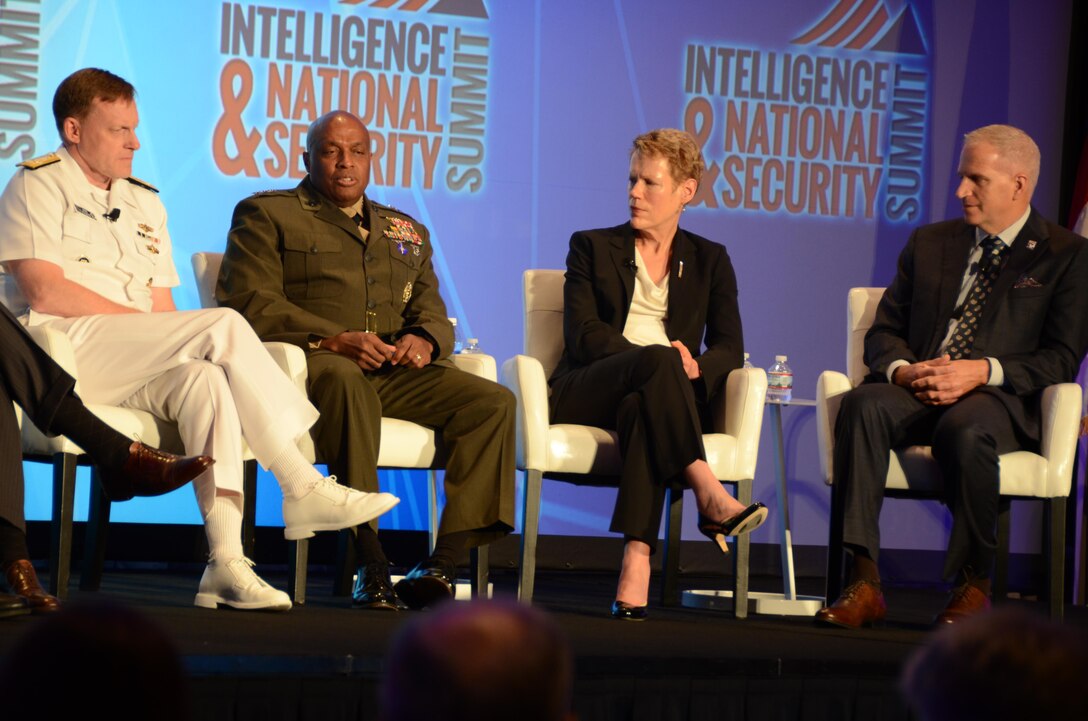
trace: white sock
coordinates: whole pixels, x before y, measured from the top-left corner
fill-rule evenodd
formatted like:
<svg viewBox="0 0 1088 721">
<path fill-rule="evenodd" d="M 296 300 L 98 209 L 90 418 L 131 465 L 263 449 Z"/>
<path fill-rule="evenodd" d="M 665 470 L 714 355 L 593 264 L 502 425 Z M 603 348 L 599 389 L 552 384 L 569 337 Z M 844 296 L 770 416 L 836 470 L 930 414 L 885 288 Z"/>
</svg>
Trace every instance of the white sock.
<svg viewBox="0 0 1088 721">
<path fill-rule="evenodd" d="M 308 462 L 295 446 L 289 444 L 273 458 L 268 468 L 277 480 L 285 497 L 293 499 L 302 497 L 308 493 L 312 485 L 324 477 Z"/>
<path fill-rule="evenodd" d="M 242 509 L 242 496 L 238 494 L 216 495 L 211 509 L 204 519 L 210 557 L 218 561 L 226 561 L 244 556 L 241 537 L 243 516 Z"/>
</svg>

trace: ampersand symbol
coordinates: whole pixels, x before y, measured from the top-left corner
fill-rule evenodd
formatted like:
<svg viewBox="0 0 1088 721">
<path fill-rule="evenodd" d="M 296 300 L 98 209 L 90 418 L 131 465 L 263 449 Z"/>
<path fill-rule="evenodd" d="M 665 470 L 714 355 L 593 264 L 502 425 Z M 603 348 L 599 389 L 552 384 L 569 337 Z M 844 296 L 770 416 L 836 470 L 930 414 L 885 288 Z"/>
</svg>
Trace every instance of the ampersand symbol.
<svg viewBox="0 0 1088 721">
<path fill-rule="evenodd" d="M 713 111 L 709 101 L 702 97 L 696 97 L 689 102 L 685 110 L 684 126 L 686 131 L 695 137 L 700 149 L 704 148 L 710 135 L 713 119 Z M 717 162 L 707 163 L 706 171 L 701 180 L 695 195 L 689 203 L 689 207 L 695 207 L 704 204 L 709 208 L 718 208 L 718 201 L 713 192 L 714 184 L 720 172 Z"/>
<path fill-rule="evenodd" d="M 248 133 L 242 122 L 241 115 L 247 105 L 252 94 L 253 84 L 252 72 L 248 64 L 240 59 L 234 59 L 227 63 L 222 72 L 220 84 L 220 94 L 223 107 L 223 114 L 217 123 L 213 135 L 213 154 L 216 165 L 223 173 L 232 176 L 242 172 L 251 177 L 255 177 L 259 175 L 254 153 L 261 139 L 261 134 L 256 129 Z M 228 153 L 226 143 L 228 133 L 233 141 L 238 154 L 232 157 Z M 233 92 L 235 78 L 240 79 L 240 87 L 237 93 Z"/>
</svg>

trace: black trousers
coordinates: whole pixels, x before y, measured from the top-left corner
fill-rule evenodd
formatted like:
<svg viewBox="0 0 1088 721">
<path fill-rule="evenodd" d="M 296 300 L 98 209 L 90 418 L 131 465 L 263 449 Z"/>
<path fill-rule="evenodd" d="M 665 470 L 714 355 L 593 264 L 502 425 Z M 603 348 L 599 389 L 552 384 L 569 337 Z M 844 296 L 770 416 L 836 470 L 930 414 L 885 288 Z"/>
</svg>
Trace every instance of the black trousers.
<svg viewBox="0 0 1088 721">
<path fill-rule="evenodd" d="M 12 403 L 19 405 L 41 430 L 48 432 L 60 403 L 74 389 L 74 382 L 30 337 L 8 310 L 0 303 L 0 519 L 25 532 L 24 505 L 24 486 L 20 432 Z"/>
<path fill-rule="evenodd" d="M 944 570 L 946 579 L 967 567 L 977 576 L 991 576 L 996 548 L 996 525 L 999 501 L 999 455 L 1022 447 L 1004 405 L 988 392 L 972 391 L 950 407 L 932 407 L 919 402 L 906 388 L 886 383 L 864 384 L 846 394 L 837 419 L 835 431 L 834 481 L 845 496 L 844 544 L 864 548 L 875 561 L 880 547 L 879 519 L 891 449 L 915 445 L 930 445 L 943 477 L 945 502 L 952 513 L 953 521 Z"/>
<path fill-rule="evenodd" d="M 552 422 L 591 425 L 617 431 L 622 459 L 619 491 L 610 527 L 611 531 L 640 540 L 656 548 L 667 483 L 678 482 L 682 470 L 696 460 L 705 459 L 700 413 L 691 382 L 684 372 L 680 353 L 673 347 L 655 345 L 631 349 L 574 370 L 553 381 L 550 412 Z"/>
</svg>

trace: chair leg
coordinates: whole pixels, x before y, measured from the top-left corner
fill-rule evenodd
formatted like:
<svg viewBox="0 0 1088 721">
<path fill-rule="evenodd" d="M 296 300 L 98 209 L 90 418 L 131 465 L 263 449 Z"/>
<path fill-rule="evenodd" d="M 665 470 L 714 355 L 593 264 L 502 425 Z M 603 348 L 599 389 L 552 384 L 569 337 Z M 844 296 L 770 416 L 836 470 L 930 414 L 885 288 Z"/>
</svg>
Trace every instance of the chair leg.
<svg viewBox="0 0 1088 721">
<path fill-rule="evenodd" d="M 309 539 L 304 539 L 288 542 L 289 549 L 288 564 L 288 592 L 295 605 L 304 605 L 306 601 L 306 589 Z"/>
<path fill-rule="evenodd" d="M 254 557 L 255 549 L 256 505 L 257 473 L 257 460 L 250 460 L 243 463 L 243 509 L 242 536 L 243 552 L 249 559 Z"/>
<path fill-rule="evenodd" d="M 428 471 L 428 535 L 429 553 L 433 553 L 437 543 L 437 539 L 439 523 L 438 496 L 437 491 L 437 473 L 433 469 Z"/>
<path fill-rule="evenodd" d="M 489 547 L 487 544 L 475 547 L 470 550 L 471 585 L 472 597 L 477 598 L 487 598 L 489 581 Z"/>
<path fill-rule="evenodd" d="M 1048 516 L 1046 545 L 1048 549 L 1047 568 L 1050 618 L 1054 621 L 1061 622 L 1064 616 L 1064 589 L 1065 571 L 1064 567 L 1065 549 L 1066 497 L 1045 500 L 1045 515 Z"/>
<path fill-rule="evenodd" d="M 734 613 L 736 618 L 742 619 L 747 617 L 748 613 L 749 572 L 751 535 L 747 533 L 735 539 L 734 550 Z M 744 506 L 751 505 L 752 485 L 752 480 L 743 480 L 736 483 L 737 500 Z"/>
<path fill-rule="evenodd" d="M 111 502 L 103 491 L 96 468 L 92 467 L 91 478 L 91 488 L 83 564 L 80 581 L 80 591 L 97 591 L 100 587 L 105 557 L 106 544 L 111 508 Z"/>
<path fill-rule="evenodd" d="M 526 470 L 523 494 L 523 512 L 518 589 L 518 598 L 522 603 L 531 604 L 534 589 L 536 558 L 542 485 L 542 472 L 537 470 Z"/>
<path fill-rule="evenodd" d="M 843 568 L 844 564 L 843 535 L 845 508 L 844 494 L 833 484 L 830 488 L 830 506 L 829 533 L 827 551 L 827 568 L 825 588 L 825 602 L 828 606 L 835 601 L 841 593 L 843 585 Z"/>
<path fill-rule="evenodd" d="M 666 490 L 666 504 L 667 510 L 665 524 L 665 542 L 663 551 L 662 568 L 661 606 L 678 606 L 680 601 L 680 594 L 678 586 L 679 564 L 679 558 L 683 513 L 683 488 L 670 486 Z"/>
<path fill-rule="evenodd" d="M 62 599 L 67 598 L 70 572 L 77 459 L 76 455 L 59 453 L 53 456 L 53 485 L 50 563 L 50 593 Z"/>
<path fill-rule="evenodd" d="M 1003 601 L 1008 598 L 1008 578 L 1009 572 L 1010 548 L 1011 500 L 1003 497 L 999 502 L 997 526 L 997 544 L 994 573 L 992 585 L 992 596 L 995 601 Z"/>
</svg>

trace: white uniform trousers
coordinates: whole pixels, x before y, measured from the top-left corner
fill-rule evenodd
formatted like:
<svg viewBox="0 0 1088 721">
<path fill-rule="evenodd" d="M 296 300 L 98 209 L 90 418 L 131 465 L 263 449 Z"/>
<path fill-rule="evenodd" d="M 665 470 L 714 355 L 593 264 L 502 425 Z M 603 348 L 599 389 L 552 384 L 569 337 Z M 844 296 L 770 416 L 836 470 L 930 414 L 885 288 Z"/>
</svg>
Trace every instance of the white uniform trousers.
<svg viewBox="0 0 1088 721">
<path fill-rule="evenodd" d="M 231 309 L 207 309 L 192 311 L 88 316 L 47 321 L 48 325 L 63 331 L 73 343 L 81 397 L 87 402 L 136 408 L 177 423 L 187 454 L 208 454 L 217 460 L 214 466 L 193 483 L 201 513 L 207 517 L 218 489 L 242 494 L 242 437 L 265 469 L 277 454 L 308 431 L 318 418 L 317 410 L 278 367 L 246 321 Z"/>
</svg>

